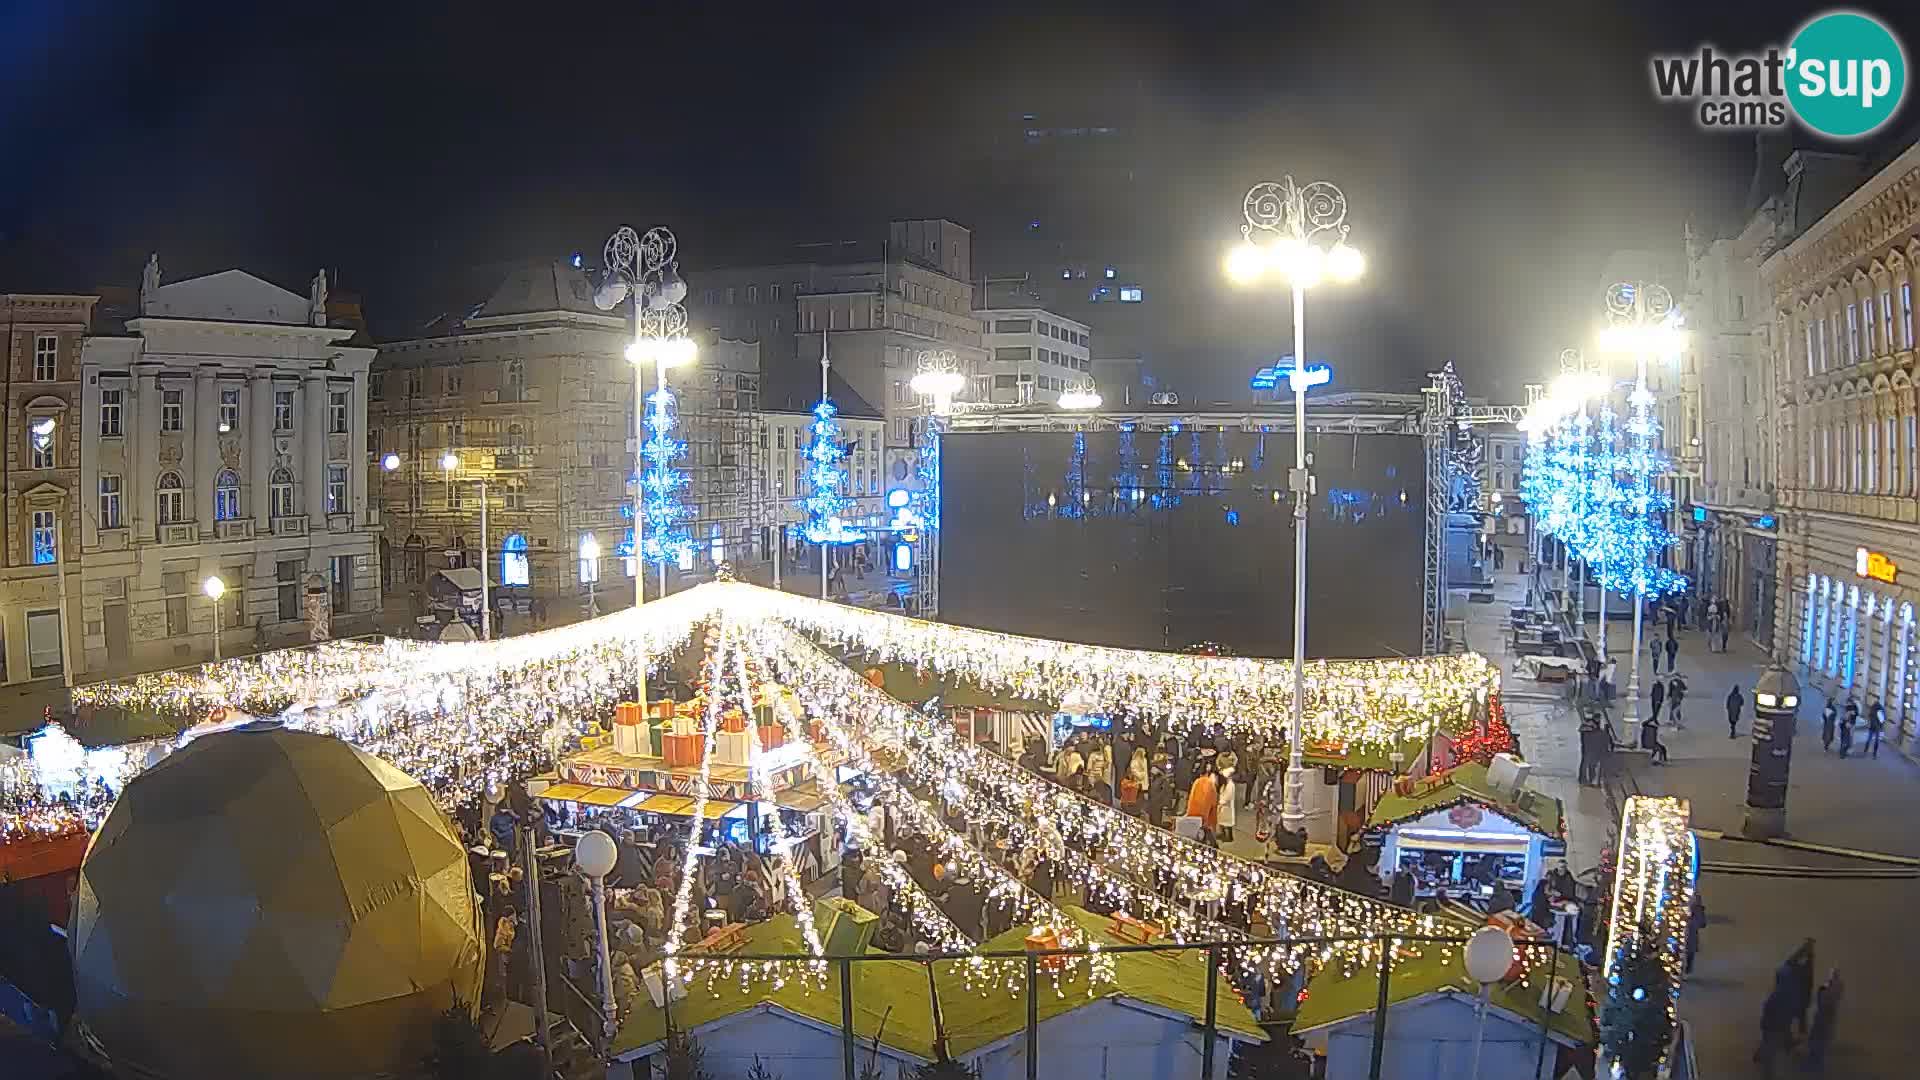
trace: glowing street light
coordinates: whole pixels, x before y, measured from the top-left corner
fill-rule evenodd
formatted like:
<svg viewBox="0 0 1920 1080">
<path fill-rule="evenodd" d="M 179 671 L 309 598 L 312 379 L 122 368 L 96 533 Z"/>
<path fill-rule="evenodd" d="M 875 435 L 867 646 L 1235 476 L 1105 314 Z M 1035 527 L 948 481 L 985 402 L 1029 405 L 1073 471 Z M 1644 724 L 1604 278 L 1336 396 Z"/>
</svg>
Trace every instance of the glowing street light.
<svg viewBox="0 0 1920 1080">
<path fill-rule="evenodd" d="M 1304 709 L 1307 501 L 1311 489 L 1306 450 L 1306 390 L 1331 379 L 1330 368 L 1306 365 L 1304 339 L 1304 300 L 1306 290 L 1328 279 L 1343 283 L 1355 280 L 1365 272 L 1365 257 L 1347 244 L 1347 198 L 1337 186 L 1320 180 L 1301 187 L 1289 175 L 1281 181 L 1260 183 L 1249 189 L 1243 201 L 1243 241 L 1225 256 L 1225 272 L 1235 284 L 1249 286 L 1271 277 L 1285 278 L 1292 291 L 1295 365 L 1287 377 L 1295 398 L 1296 464 L 1288 483 L 1294 494 L 1295 538 L 1295 583 L 1293 697 L 1288 739 L 1290 760 L 1283 787 L 1281 823 L 1289 832 L 1299 832 L 1305 821 L 1303 802 L 1307 773 L 1303 760 L 1302 717 Z"/>
<path fill-rule="evenodd" d="M 1093 384 L 1089 382 L 1076 385 L 1062 392 L 1058 400 L 1059 408 L 1080 411 L 1098 409 L 1104 401 Z"/>
<path fill-rule="evenodd" d="M 217 663 L 221 659 L 220 618 L 220 602 L 228 588 L 219 576 L 210 576 L 203 582 L 203 592 L 212 602 L 214 658 Z"/>
<path fill-rule="evenodd" d="M 397 470 L 401 464 L 401 459 L 397 453 L 389 452 L 382 459 L 382 468 L 387 472 L 392 472 Z"/>
</svg>

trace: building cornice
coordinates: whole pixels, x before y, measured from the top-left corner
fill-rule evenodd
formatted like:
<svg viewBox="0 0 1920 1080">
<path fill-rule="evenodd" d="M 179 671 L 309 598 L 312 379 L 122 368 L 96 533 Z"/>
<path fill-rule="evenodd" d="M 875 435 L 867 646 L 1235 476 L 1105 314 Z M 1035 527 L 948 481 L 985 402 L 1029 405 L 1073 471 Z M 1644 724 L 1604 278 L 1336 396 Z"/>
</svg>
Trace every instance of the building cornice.
<svg viewBox="0 0 1920 1080">
<path fill-rule="evenodd" d="M 345 341 L 357 332 L 351 327 L 320 327 L 286 324 L 146 316 L 126 320 L 127 328 L 145 338 L 175 330 L 186 330 L 242 337 L 279 338 L 322 342 L 330 344 Z"/>
<path fill-rule="evenodd" d="M 1912 233 L 1920 217 L 1920 143 L 1915 144 L 1868 180 L 1793 240 L 1762 263 L 1762 274 L 1774 296 L 1796 299 L 1802 291 L 1835 276 L 1852 264 Z"/>
</svg>

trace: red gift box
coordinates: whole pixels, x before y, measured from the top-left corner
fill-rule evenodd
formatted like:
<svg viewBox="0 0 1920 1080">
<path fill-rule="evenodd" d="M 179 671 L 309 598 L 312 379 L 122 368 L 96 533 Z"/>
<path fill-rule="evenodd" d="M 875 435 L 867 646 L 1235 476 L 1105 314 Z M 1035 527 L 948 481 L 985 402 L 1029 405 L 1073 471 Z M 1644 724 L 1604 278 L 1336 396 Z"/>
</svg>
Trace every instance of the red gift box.
<svg viewBox="0 0 1920 1080">
<path fill-rule="evenodd" d="M 724 731 L 735 733 L 745 732 L 746 728 L 746 716 L 737 709 L 732 709 L 722 716 L 722 727 Z"/>
<path fill-rule="evenodd" d="M 697 767 L 703 758 L 705 749 L 705 736 L 701 734 L 680 735 L 676 734 L 666 734 L 663 739 L 664 758 L 668 767 Z"/>
<path fill-rule="evenodd" d="M 667 699 L 661 699 L 650 702 L 646 709 L 646 714 L 650 719 L 663 720 L 671 720 L 675 713 L 675 702 L 671 698 Z"/>
<path fill-rule="evenodd" d="M 761 750 L 770 750 L 780 747 L 785 741 L 784 730 L 777 725 L 767 725 L 759 727 Z"/>
<path fill-rule="evenodd" d="M 634 702 L 619 702 L 616 707 L 615 723 L 618 725 L 635 726 L 643 722 L 643 711 L 640 705 Z"/>
</svg>

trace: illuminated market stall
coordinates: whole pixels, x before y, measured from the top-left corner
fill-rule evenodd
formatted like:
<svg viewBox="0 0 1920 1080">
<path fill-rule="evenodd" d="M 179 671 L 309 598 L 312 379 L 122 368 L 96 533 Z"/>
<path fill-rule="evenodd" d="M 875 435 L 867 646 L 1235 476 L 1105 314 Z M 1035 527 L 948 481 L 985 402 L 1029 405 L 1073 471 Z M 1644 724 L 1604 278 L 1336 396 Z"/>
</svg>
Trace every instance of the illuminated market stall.
<svg viewBox="0 0 1920 1080">
<path fill-rule="evenodd" d="M 1368 825 L 1369 837 L 1382 845 L 1378 871 L 1388 881 L 1398 871 L 1413 875 L 1415 898 L 1455 899 L 1484 905 L 1500 883 L 1512 891 L 1518 903 L 1525 903 L 1542 876 L 1546 858 L 1565 853 L 1564 811 L 1560 801 L 1526 786 L 1528 766 L 1503 753 L 1489 766 L 1469 761 L 1422 779 L 1401 781 L 1375 806 Z"/>
</svg>

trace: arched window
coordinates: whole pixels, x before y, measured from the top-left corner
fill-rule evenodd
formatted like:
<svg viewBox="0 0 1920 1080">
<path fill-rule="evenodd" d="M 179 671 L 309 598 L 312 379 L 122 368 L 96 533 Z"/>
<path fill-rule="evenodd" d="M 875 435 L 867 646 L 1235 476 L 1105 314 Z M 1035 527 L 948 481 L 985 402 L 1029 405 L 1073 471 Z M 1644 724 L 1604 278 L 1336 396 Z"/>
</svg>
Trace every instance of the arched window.
<svg viewBox="0 0 1920 1080">
<path fill-rule="evenodd" d="M 525 389 L 525 368 L 524 361 L 517 359 L 511 359 L 505 362 L 505 380 L 503 399 L 513 401 L 521 400 Z"/>
<path fill-rule="evenodd" d="M 526 452 L 525 428 L 521 423 L 510 423 L 506 430 L 506 446 L 512 453 L 521 454 Z"/>
<path fill-rule="evenodd" d="M 215 482 L 214 514 L 216 521 L 234 520 L 240 516 L 240 488 L 238 475 L 232 469 L 224 469 L 217 476 Z"/>
<path fill-rule="evenodd" d="M 409 536 L 405 543 L 402 564 L 402 581 L 409 583 L 417 583 L 425 580 L 425 544 L 423 538 L 417 533 Z"/>
<path fill-rule="evenodd" d="M 520 534 L 514 533 L 506 536 L 502 543 L 501 554 L 500 581 L 503 586 L 529 586 L 529 565 L 526 539 Z"/>
<path fill-rule="evenodd" d="M 157 485 L 157 498 L 158 520 L 160 524 L 174 524 L 186 521 L 184 488 L 177 472 L 167 471 L 160 476 Z"/>
<path fill-rule="evenodd" d="M 272 472 L 270 480 L 270 516 L 274 518 L 292 517 L 295 513 L 294 488 L 293 476 L 290 470 L 284 467 L 278 467 Z"/>
</svg>

